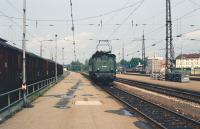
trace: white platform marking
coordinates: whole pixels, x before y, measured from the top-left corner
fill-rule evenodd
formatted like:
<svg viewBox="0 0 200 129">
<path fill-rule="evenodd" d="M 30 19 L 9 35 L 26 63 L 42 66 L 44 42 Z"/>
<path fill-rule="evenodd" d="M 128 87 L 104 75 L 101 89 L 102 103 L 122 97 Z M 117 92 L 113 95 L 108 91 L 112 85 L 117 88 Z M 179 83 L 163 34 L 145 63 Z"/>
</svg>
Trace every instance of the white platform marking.
<svg viewBox="0 0 200 129">
<path fill-rule="evenodd" d="M 99 101 L 75 101 L 75 105 L 97 105 L 98 106 L 103 104 Z"/>
</svg>

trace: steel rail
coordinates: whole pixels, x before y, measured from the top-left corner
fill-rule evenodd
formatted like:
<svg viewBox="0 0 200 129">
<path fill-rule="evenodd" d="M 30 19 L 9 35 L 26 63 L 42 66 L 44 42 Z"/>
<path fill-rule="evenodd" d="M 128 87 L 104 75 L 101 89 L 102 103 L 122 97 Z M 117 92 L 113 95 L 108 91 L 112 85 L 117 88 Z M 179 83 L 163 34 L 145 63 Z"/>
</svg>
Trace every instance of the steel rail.
<svg viewBox="0 0 200 129">
<path fill-rule="evenodd" d="M 130 85 L 131 86 L 140 88 L 148 90 L 159 93 L 164 94 L 170 96 L 171 96 L 182 99 L 183 100 L 192 101 L 190 102 L 200 103 L 200 92 L 197 92 L 189 90 L 174 88 L 170 87 L 166 87 L 156 84 L 152 84 L 144 82 L 137 81 L 128 79 L 120 78 L 116 78 L 116 82 L 118 82 Z"/>
<path fill-rule="evenodd" d="M 135 95 L 129 93 L 118 88 L 111 86 L 106 86 L 98 85 L 108 93 L 121 102 L 131 109 L 132 109 L 137 112 L 146 119 L 150 121 L 153 125 L 160 129 L 182 128 L 186 128 L 199 129 L 200 125 L 200 122 L 178 113 L 164 107 L 160 105 L 155 104 L 142 98 Z M 89 77 L 87 76 L 89 75 L 81 73 L 86 77 Z"/>
<path fill-rule="evenodd" d="M 151 75 L 149 74 L 144 74 L 136 73 L 126 72 L 128 73 L 124 73 L 124 75 L 129 75 L 138 76 L 142 76 L 149 77 Z M 190 76 L 190 80 L 196 81 L 200 81 L 200 76 Z"/>
<path fill-rule="evenodd" d="M 104 90 L 117 99 L 122 102 L 126 105 L 132 109 L 136 111 L 144 117 L 149 120 L 155 125 L 162 129 L 177 128 L 186 128 L 199 129 L 200 125 L 200 122 L 196 121 L 192 119 L 177 113 L 159 105 L 153 103 L 135 95 L 129 93 L 118 88 L 114 87 L 103 87 Z"/>
</svg>

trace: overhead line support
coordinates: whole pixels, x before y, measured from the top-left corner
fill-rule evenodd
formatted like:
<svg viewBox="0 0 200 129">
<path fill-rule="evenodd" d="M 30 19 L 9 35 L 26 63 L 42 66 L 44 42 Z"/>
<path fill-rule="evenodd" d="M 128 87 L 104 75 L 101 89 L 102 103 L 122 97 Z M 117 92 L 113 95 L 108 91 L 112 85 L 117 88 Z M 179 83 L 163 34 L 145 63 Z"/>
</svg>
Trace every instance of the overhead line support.
<svg viewBox="0 0 200 129">
<path fill-rule="evenodd" d="M 142 43 L 142 63 L 143 61 L 142 68 L 142 72 L 145 72 L 145 55 L 146 57 L 145 52 L 146 54 L 145 49 L 145 41 L 144 30 L 143 30 Z"/>
<path fill-rule="evenodd" d="M 166 66 L 165 73 L 169 73 L 172 72 L 172 71 L 175 66 L 175 61 L 174 63 L 175 59 L 174 48 L 173 44 L 172 40 L 173 42 L 172 33 L 172 27 L 171 12 L 171 0 L 166 0 Z"/>
</svg>

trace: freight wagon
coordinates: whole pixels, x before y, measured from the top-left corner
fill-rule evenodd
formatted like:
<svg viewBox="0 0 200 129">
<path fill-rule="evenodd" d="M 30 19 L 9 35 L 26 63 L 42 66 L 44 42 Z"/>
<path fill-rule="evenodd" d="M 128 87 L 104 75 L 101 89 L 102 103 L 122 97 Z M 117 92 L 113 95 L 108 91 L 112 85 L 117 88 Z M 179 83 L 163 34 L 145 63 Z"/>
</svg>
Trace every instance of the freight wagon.
<svg viewBox="0 0 200 129">
<path fill-rule="evenodd" d="M 0 93 L 1 93 L 15 89 L 21 87 L 22 81 L 22 50 L 12 46 L 6 43 L 7 41 L 3 39 L 0 38 Z M 55 62 L 52 61 L 47 59 L 42 58 L 32 53 L 27 52 L 26 55 L 26 72 L 27 82 L 25 83 L 30 84 L 36 82 L 56 76 L 55 75 Z M 58 71 L 58 75 L 62 75 L 63 73 L 63 66 L 59 64 L 57 66 Z"/>
</svg>

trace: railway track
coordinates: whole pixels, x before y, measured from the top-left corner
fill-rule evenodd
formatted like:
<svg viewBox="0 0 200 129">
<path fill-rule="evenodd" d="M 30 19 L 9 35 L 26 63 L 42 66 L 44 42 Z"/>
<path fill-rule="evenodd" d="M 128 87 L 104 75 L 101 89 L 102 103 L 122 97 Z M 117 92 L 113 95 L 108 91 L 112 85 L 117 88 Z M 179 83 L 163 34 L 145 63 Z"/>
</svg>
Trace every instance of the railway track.
<svg viewBox="0 0 200 129">
<path fill-rule="evenodd" d="M 151 75 L 147 74 L 140 74 L 128 72 L 123 74 L 127 75 L 131 75 L 140 76 L 144 76 L 149 77 Z M 190 76 L 190 80 L 196 81 L 200 81 L 200 77 L 198 76 Z"/>
<path fill-rule="evenodd" d="M 123 103 L 140 114 L 146 119 L 153 123 L 154 124 L 156 129 L 158 128 L 159 129 L 200 129 L 200 122 L 198 121 L 196 121 L 188 117 L 173 111 L 164 107 L 160 105 L 155 104 L 142 98 L 112 86 L 108 87 L 102 86 L 100 85 L 103 89 L 111 95 L 115 97 L 115 98 Z M 86 77 L 88 77 L 88 75 L 86 74 L 82 74 Z"/>
<path fill-rule="evenodd" d="M 104 90 L 132 109 L 135 110 L 145 118 L 152 122 L 156 127 L 156 128 L 165 129 L 200 129 L 200 122 L 198 122 L 194 120 L 177 113 L 169 110 L 164 107 L 155 104 L 144 99 L 134 95 L 122 90 L 115 87 L 103 87 Z"/>
<path fill-rule="evenodd" d="M 119 78 L 117 78 L 116 81 L 117 82 L 123 83 L 132 86 L 148 90 L 163 94 L 170 96 L 176 97 L 181 99 L 197 103 L 200 103 L 200 93 L 198 92 L 191 91 L 189 90 L 179 89 L 167 87 L 163 87 L 159 85 L 146 83 L 145 82 L 141 82 L 127 79 Z"/>
</svg>

